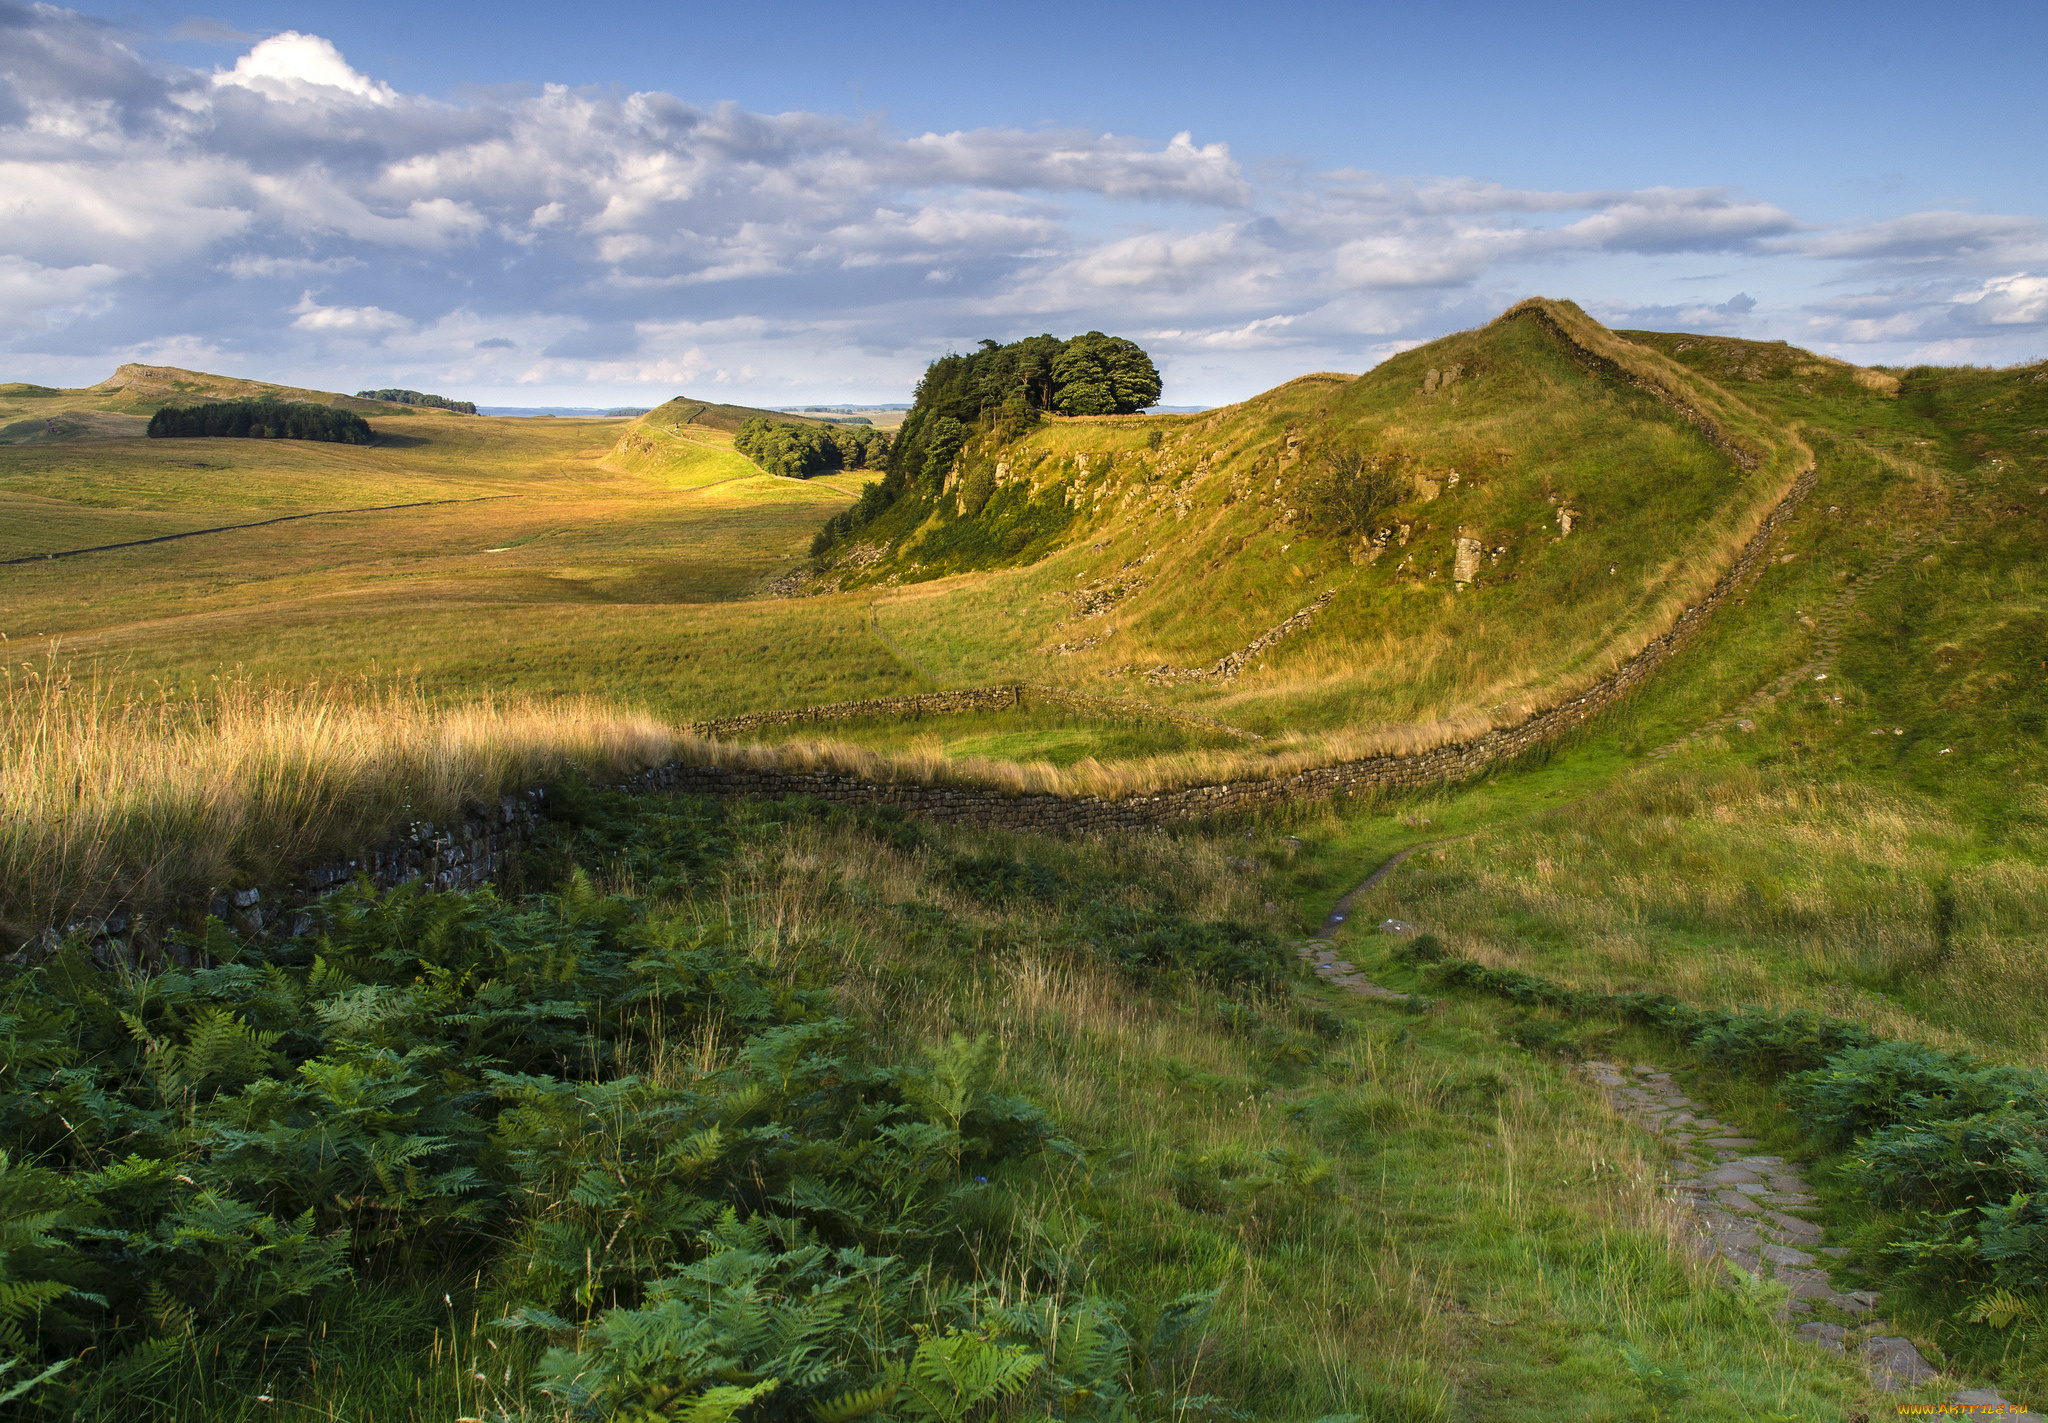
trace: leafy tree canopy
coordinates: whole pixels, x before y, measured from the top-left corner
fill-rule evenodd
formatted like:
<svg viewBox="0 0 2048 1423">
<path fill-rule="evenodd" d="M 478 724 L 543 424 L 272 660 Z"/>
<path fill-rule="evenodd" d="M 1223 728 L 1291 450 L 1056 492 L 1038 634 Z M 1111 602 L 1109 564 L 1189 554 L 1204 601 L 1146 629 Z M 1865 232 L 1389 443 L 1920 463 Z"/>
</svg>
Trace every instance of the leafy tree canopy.
<svg viewBox="0 0 2048 1423">
<path fill-rule="evenodd" d="M 1130 340 L 1092 331 L 1065 341 L 1047 333 L 1004 344 L 985 338 L 972 353 L 950 353 L 930 363 L 915 390 L 914 402 L 889 451 L 884 480 L 854 508 L 829 520 L 812 547 L 820 556 L 880 515 L 913 485 L 935 492 L 969 439 L 979 431 L 992 431 L 1005 439 L 1029 429 L 1046 412 L 1074 415 L 1135 413 L 1159 401 L 1163 382 L 1148 353 Z"/>
<path fill-rule="evenodd" d="M 756 416 L 744 422 L 735 436 L 734 447 L 771 474 L 793 478 L 806 478 L 834 470 L 879 467 L 887 457 L 891 443 L 887 433 L 866 427 L 825 426 L 774 421 Z"/>
<path fill-rule="evenodd" d="M 360 415 L 318 404 L 267 400 L 215 402 L 189 407 L 163 407 L 152 417 L 146 433 L 153 438 L 225 437 L 291 439 L 370 445 L 374 432 Z"/>
</svg>

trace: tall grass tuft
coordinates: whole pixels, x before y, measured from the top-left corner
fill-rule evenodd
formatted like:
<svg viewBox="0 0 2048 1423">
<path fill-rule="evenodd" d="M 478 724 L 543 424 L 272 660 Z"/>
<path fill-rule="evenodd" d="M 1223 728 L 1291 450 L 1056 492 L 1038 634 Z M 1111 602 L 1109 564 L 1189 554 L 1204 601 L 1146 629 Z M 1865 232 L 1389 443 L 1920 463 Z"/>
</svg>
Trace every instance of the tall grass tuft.
<svg viewBox="0 0 2048 1423">
<path fill-rule="evenodd" d="M 0 706 L 0 926 L 12 942 L 105 915 L 117 906 L 144 915 L 305 864 L 323 853 L 357 851 L 409 820 L 442 820 L 462 808 L 578 768 L 594 776 L 627 774 L 670 758 L 677 738 L 660 720 L 580 698 L 437 704 L 411 684 L 357 681 L 277 687 L 226 677 L 195 696 L 115 681 L 83 681 L 55 665 L 7 668 Z"/>
</svg>

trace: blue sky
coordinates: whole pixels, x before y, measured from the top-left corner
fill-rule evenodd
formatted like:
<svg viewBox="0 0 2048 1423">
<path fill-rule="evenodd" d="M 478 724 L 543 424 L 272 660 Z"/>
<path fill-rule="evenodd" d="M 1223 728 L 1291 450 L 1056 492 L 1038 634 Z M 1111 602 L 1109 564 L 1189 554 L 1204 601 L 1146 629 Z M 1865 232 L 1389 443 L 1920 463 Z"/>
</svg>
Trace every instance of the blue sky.
<svg viewBox="0 0 2048 1423">
<path fill-rule="evenodd" d="M 2008 362 L 2048 355 L 2048 120 L 2039 101 L 2048 7 L 2011 5 L 837 5 L 276 4 L 31 6 L 0 2 L 0 374 L 56 384 L 89 383 L 123 359 L 153 360 L 326 387 L 403 384 L 498 404 L 646 404 L 688 388 L 761 403 L 903 399 L 926 359 L 979 338 L 1098 328 L 1136 337 L 1159 357 L 1172 403 L 1220 403 L 1311 369 L 1357 370 L 1537 292 L 1573 298 L 1607 322 L 1787 340 L 1860 362 Z"/>
</svg>

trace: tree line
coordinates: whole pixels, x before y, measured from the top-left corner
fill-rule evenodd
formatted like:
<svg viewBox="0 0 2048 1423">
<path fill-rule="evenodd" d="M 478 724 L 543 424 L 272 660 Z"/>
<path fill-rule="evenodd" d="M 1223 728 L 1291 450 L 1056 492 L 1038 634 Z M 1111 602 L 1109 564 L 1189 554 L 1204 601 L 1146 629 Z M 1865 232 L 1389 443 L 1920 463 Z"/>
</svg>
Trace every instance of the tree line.
<svg viewBox="0 0 2048 1423">
<path fill-rule="evenodd" d="M 288 439 L 367 445 L 375 440 L 371 428 L 359 414 L 312 403 L 258 400 L 207 403 L 195 406 L 160 408 L 151 419 L 146 434 L 152 438 L 181 438 L 212 437 Z"/>
<path fill-rule="evenodd" d="M 1044 414 L 1085 415 L 1135 413 L 1157 403 L 1164 387 L 1150 354 L 1128 339 L 1092 331 L 1065 341 L 1045 333 L 1005 345 L 985 338 L 974 352 L 948 354 L 930 363 L 915 389 L 913 405 L 890 448 L 884 480 L 864 488 L 859 503 L 828 521 L 814 541 L 813 554 L 819 555 L 887 510 L 913 485 L 935 491 L 972 435 L 992 431 L 1011 438 L 1033 427 Z"/>
<path fill-rule="evenodd" d="M 412 406 L 446 409 L 458 413 L 474 415 L 478 410 L 473 402 L 452 400 L 441 396 L 407 389 L 389 388 L 385 389 L 357 391 L 356 397 Z"/>
<path fill-rule="evenodd" d="M 887 433 L 868 427 L 830 426 L 774 421 L 759 416 L 746 420 L 735 435 L 734 448 L 772 474 L 792 478 L 807 478 L 834 470 L 878 468 L 886 461 L 892 443 Z"/>
</svg>

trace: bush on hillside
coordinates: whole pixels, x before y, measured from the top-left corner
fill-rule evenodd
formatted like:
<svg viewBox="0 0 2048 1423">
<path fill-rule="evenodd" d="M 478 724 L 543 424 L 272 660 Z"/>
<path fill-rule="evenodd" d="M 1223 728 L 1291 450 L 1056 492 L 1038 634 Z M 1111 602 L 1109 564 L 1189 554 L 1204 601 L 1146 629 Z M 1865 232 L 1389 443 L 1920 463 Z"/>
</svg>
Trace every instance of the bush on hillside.
<svg viewBox="0 0 2048 1423">
<path fill-rule="evenodd" d="M 1374 450 L 1354 444 L 1334 444 L 1324 449 L 1310 466 L 1302 482 L 1300 501 L 1314 529 L 1340 538 L 1372 531 L 1380 517 L 1409 496 L 1409 457 L 1397 449 Z"/>
<path fill-rule="evenodd" d="M 360 415 L 326 406 L 302 402 L 266 400 L 216 402 L 187 407 L 168 406 L 156 411 L 146 430 L 151 438 L 215 437 L 288 439 L 368 445 L 375 439 L 371 428 Z"/>
</svg>

